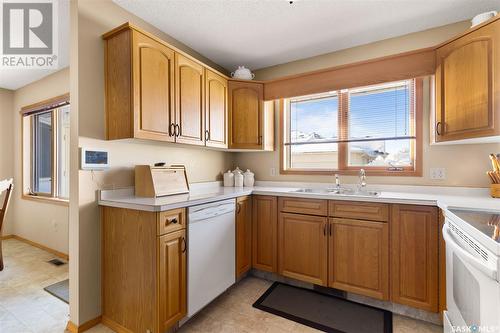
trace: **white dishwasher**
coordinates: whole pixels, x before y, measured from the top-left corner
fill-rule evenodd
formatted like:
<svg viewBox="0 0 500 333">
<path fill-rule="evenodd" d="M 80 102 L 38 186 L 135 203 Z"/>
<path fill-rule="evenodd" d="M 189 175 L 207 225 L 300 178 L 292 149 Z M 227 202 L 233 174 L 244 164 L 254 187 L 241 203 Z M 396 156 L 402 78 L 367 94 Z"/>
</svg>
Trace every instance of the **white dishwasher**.
<svg viewBox="0 0 500 333">
<path fill-rule="evenodd" d="M 188 208 L 188 317 L 192 316 L 235 283 L 235 200 L 231 199 Z"/>
</svg>

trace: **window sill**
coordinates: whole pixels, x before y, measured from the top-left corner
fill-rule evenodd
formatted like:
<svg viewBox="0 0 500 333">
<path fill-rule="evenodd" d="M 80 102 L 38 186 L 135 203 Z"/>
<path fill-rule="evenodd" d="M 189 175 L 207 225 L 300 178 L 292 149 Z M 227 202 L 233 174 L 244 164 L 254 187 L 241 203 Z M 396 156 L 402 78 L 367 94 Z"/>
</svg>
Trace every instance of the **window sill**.
<svg viewBox="0 0 500 333">
<path fill-rule="evenodd" d="M 315 170 L 293 169 L 282 170 L 284 169 L 280 170 L 280 174 L 285 175 L 312 175 L 310 176 L 319 175 L 325 175 L 334 176 L 335 174 L 344 175 L 350 175 L 355 176 L 359 175 L 359 170 Z M 390 171 L 382 170 L 373 170 L 365 169 L 367 176 L 382 176 L 405 177 L 422 177 L 422 172 L 419 170 Z"/>
<path fill-rule="evenodd" d="M 69 206 L 69 200 L 57 198 L 40 196 L 36 196 L 27 194 L 22 194 L 22 199 L 33 201 L 36 201 L 49 204 L 52 204 L 64 206 Z"/>
</svg>

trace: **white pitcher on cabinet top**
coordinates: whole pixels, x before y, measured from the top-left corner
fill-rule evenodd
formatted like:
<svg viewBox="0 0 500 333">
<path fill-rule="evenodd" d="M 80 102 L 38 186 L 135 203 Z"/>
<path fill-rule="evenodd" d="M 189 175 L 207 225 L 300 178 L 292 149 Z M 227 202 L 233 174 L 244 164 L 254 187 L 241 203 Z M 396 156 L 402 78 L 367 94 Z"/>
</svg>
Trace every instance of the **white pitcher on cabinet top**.
<svg viewBox="0 0 500 333">
<path fill-rule="evenodd" d="M 238 67 L 235 71 L 231 73 L 231 77 L 236 79 L 249 80 L 253 80 L 255 76 L 256 75 L 249 70 L 251 69 L 249 69 L 244 66 L 238 66 Z"/>
</svg>

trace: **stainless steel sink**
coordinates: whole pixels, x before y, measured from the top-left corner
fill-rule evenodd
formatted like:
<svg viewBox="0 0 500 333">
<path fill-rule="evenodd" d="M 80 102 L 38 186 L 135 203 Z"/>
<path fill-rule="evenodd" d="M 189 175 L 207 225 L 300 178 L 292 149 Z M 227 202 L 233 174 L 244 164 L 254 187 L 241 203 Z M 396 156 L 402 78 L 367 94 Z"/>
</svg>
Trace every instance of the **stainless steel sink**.
<svg viewBox="0 0 500 333">
<path fill-rule="evenodd" d="M 329 188 L 325 189 L 315 188 L 302 188 L 294 190 L 290 192 L 298 193 L 321 194 L 343 195 L 360 196 L 364 196 L 375 197 L 380 195 L 380 192 L 374 191 L 357 191 L 353 189 L 343 188 L 338 189 L 336 188 Z"/>
</svg>

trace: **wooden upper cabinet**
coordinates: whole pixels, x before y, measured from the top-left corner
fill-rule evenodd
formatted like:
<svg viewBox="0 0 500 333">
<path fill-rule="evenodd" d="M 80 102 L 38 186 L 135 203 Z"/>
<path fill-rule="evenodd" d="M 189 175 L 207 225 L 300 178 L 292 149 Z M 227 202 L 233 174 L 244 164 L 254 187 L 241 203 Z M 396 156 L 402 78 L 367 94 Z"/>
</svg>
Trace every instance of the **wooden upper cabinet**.
<svg viewBox="0 0 500 333">
<path fill-rule="evenodd" d="M 327 218 L 323 217 L 297 214 L 287 213 L 280 213 L 278 225 L 278 252 L 279 256 L 278 265 L 278 272 L 280 275 L 323 286 L 327 286 L 328 242 L 327 235 Z"/>
<path fill-rule="evenodd" d="M 229 80 L 229 148 L 234 149 L 274 150 L 274 113 L 273 102 L 264 102 L 263 97 L 263 91 L 264 87 L 262 83 L 234 81 Z"/>
<path fill-rule="evenodd" d="M 329 237 L 329 282 L 327 286 L 383 300 L 389 300 L 389 228 L 388 223 L 336 218 L 331 218 L 330 222 Z"/>
<path fill-rule="evenodd" d="M 186 242 L 186 230 L 181 230 L 159 237 L 159 260 L 158 264 L 159 278 L 158 288 L 159 306 L 159 322 L 160 328 L 159 332 L 164 332 L 169 329 L 177 322 L 185 316 L 187 312 L 186 272 L 186 255 L 187 251 Z"/>
<path fill-rule="evenodd" d="M 199 145 L 204 145 L 205 140 L 204 113 L 204 67 L 200 64 L 176 52 L 175 57 L 175 84 L 176 106 L 175 110 L 176 132 L 176 141 L 180 143 L 185 143 Z"/>
<path fill-rule="evenodd" d="M 226 78 L 212 71 L 207 69 L 205 79 L 205 92 L 206 96 L 205 111 L 205 134 L 206 146 L 213 147 L 224 148 L 228 148 L 228 128 L 227 123 L 228 119 L 227 115 L 228 93 L 228 83 Z"/>
<path fill-rule="evenodd" d="M 500 50 L 500 21 L 495 21 L 436 49 L 436 78 L 435 141 L 439 142 L 478 138 L 500 135 L 500 120 L 499 112 L 500 95 L 499 97 L 500 73 L 496 69 L 500 64 L 498 59 Z"/>
<path fill-rule="evenodd" d="M 438 214 L 437 207 L 404 205 L 392 205 L 391 235 L 391 273 L 392 285 L 391 301 L 432 312 L 438 312 Z"/>
<path fill-rule="evenodd" d="M 238 278 L 251 269 L 252 261 L 252 255 L 251 251 L 252 247 L 252 200 L 250 196 L 237 198 L 236 223 L 236 277 Z"/>
<path fill-rule="evenodd" d="M 272 272 L 277 272 L 277 197 L 254 195 L 252 202 L 253 209 L 252 216 L 252 228 L 253 232 L 252 237 L 252 266 L 257 269 Z"/>
<path fill-rule="evenodd" d="M 134 30 L 129 29 L 113 34 L 106 38 L 105 57 L 107 139 L 139 138 L 173 142 L 175 138 L 171 132 L 174 114 L 174 51 L 153 39 Z"/>
</svg>

